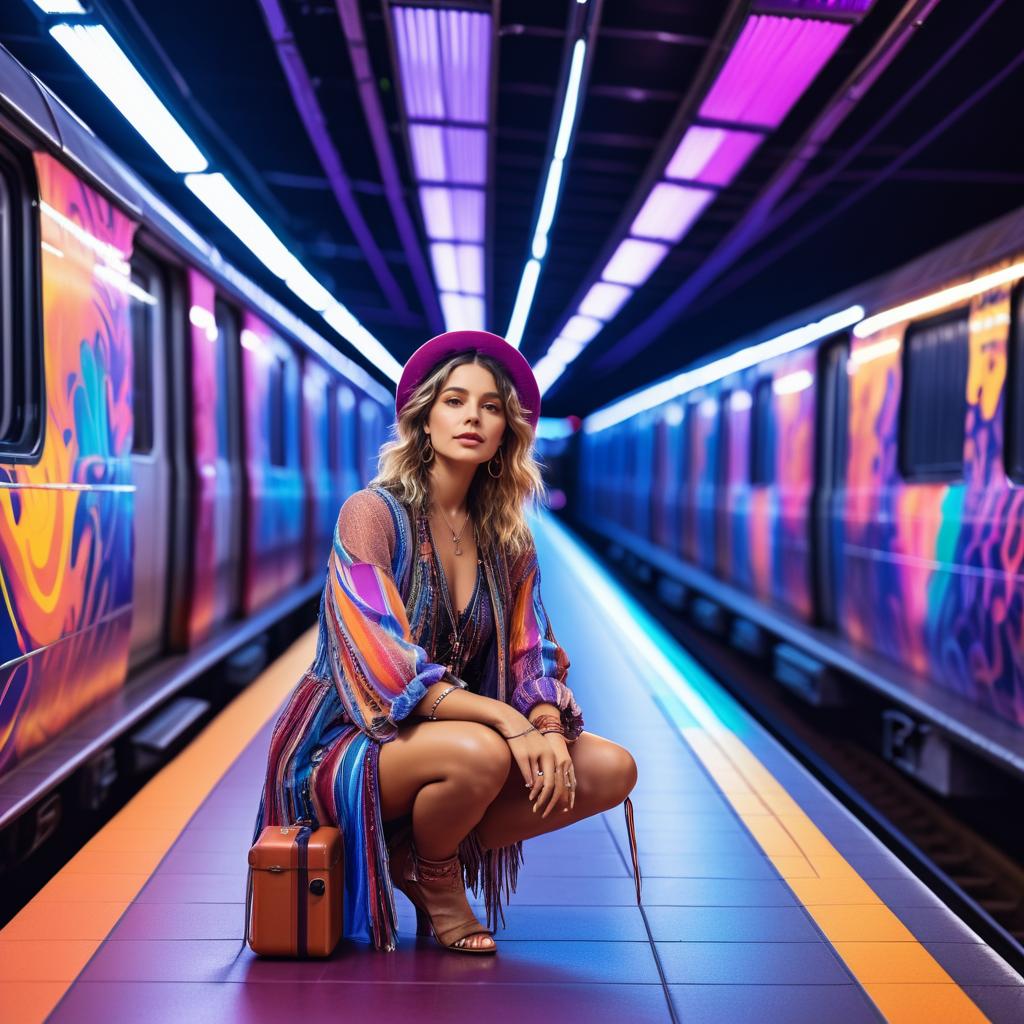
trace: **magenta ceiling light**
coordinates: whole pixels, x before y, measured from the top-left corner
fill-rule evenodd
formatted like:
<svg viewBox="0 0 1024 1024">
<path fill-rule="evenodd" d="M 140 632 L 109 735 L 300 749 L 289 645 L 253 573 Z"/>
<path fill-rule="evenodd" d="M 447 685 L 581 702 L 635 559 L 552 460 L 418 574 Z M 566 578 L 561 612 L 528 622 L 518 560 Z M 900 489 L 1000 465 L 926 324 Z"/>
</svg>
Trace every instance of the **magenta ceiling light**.
<svg viewBox="0 0 1024 1024">
<path fill-rule="evenodd" d="M 659 179 L 654 182 L 621 241 L 573 315 L 559 333 L 559 338 L 571 337 L 570 324 L 593 317 L 601 326 L 613 319 L 632 294 L 655 272 L 673 245 L 678 244 L 722 188 L 729 187 L 768 134 L 779 125 L 844 40 L 853 25 L 872 5 L 875 0 L 769 0 L 773 11 L 782 10 L 785 14 L 760 14 L 756 9 L 747 17 L 732 48 L 679 141 Z M 552 357 L 550 370 L 544 365 L 542 393 L 559 377 L 563 361 Z M 578 340 L 588 343 L 601 328 Z"/>
<path fill-rule="evenodd" d="M 606 322 L 614 317 L 622 306 L 633 293 L 633 289 L 625 285 L 599 281 L 592 286 L 578 307 L 580 313 Z"/>
<path fill-rule="evenodd" d="M 637 237 L 658 239 L 677 243 L 714 197 L 715 193 L 708 189 L 694 188 L 660 181 L 654 187 L 631 225 L 630 234 Z"/>
<path fill-rule="evenodd" d="M 491 13 L 441 7 L 392 5 L 390 9 L 401 100 L 408 129 L 409 149 L 436 281 L 447 329 L 484 328 L 486 304 L 485 283 L 490 93 L 493 25 Z"/>
<path fill-rule="evenodd" d="M 667 254 L 669 246 L 663 243 L 631 238 L 626 238 L 620 244 L 602 272 L 602 279 L 614 283 L 638 286 L 646 281 Z"/>
<path fill-rule="evenodd" d="M 687 180 L 713 185 L 724 186 L 730 184 L 764 138 L 760 133 L 696 125 L 692 125 L 683 136 L 665 171 L 666 178 Z"/>
<path fill-rule="evenodd" d="M 699 109 L 700 118 L 771 128 L 776 128 L 840 45 L 852 26 L 848 23 L 816 19 L 755 14 L 748 18 L 734 47 Z"/>
</svg>

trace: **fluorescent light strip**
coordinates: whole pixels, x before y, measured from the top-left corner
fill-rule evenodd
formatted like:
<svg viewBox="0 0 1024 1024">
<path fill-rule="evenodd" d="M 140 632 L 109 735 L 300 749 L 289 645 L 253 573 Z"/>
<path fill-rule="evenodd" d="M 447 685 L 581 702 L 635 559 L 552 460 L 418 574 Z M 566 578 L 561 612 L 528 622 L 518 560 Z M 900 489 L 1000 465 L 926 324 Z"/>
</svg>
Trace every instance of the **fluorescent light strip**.
<svg viewBox="0 0 1024 1024">
<path fill-rule="evenodd" d="M 735 46 L 710 87 L 700 108 L 699 116 L 750 124 L 763 129 L 778 125 L 838 48 L 851 25 L 807 18 L 750 15 L 745 23 Z M 652 238 L 676 246 L 713 200 L 716 192 L 674 183 L 671 178 L 718 186 L 730 184 L 763 140 L 760 132 L 691 125 L 682 137 L 660 181 L 655 183 L 632 223 L 628 236 L 622 240 L 601 275 L 603 281 L 638 287 L 645 283 L 667 254 L 669 247 L 653 248 Z M 610 321 L 629 297 L 627 293 L 604 321 Z M 534 255 L 539 249 L 535 238 Z"/>
<path fill-rule="evenodd" d="M 84 14 L 87 13 L 79 0 L 34 0 L 37 7 L 45 13 L 50 14 Z"/>
<path fill-rule="evenodd" d="M 867 337 L 885 328 L 965 301 L 990 289 L 1015 282 L 1024 276 L 1024 262 L 1020 262 L 965 283 L 948 288 L 868 317 L 856 326 L 852 332 L 859 338 Z"/>
<path fill-rule="evenodd" d="M 64 49 L 172 170 L 177 173 L 200 172 L 207 168 L 208 162 L 193 141 L 166 108 L 103 26 L 61 23 L 50 27 L 50 34 Z"/>
<path fill-rule="evenodd" d="M 334 299 L 329 291 L 314 278 L 224 176 L 219 173 L 192 174 L 185 176 L 185 184 L 250 250 L 269 270 L 282 280 L 302 301 L 321 314 L 328 323 L 392 380 L 398 382 L 402 368 L 394 358 L 348 309 Z"/>
<path fill-rule="evenodd" d="M 531 258 L 526 265 L 521 279 L 509 325 L 506 334 L 506 340 L 517 349 L 520 343 L 539 278 L 541 265 L 539 260 Z"/>
<path fill-rule="evenodd" d="M 600 431 L 671 399 L 721 379 L 731 374 L 794 350 L 857 324 L 864 316 L 863 306 L 855 305 L 831 315 L 733 353 L 660 382 L 610 405 L 586 418 L 583 428 L 589 433 Z"/>
<path fill-rule="evenodd" d="M 587 45 L 583 38 L 575 40 L 558 131 L 531 246 L 531 256 L 525 265 L 516 301 L 506 334 L 506 340 L 516 348 L 520 346 L 538 283 L 542 260 L 547 255 L 549 233 L 554 221 L 570 140 L 578 111 L 580 89 Z"/>
</svg>

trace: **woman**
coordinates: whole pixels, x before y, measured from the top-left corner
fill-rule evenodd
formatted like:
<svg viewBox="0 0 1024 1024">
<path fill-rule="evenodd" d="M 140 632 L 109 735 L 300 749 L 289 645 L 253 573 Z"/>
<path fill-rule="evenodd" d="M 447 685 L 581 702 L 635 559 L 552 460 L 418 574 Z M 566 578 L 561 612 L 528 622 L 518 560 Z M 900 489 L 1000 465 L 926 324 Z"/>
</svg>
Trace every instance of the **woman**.
<svg viewBox="0 0 1024 1024">
<path fill-rule="evenodd" d="M 339 515 L 321 608 L 317 655 L 275 725 L 254 840 L 265 826 L 306 820 L 341 826 L 345 845 L 345 934 L 390 951 L 397 945 L 393 883 L 416 905 L 419 934 L 433 934 L 445 948 L 472 954 L 494 954 L 495 942 L 471 912 L 464 887 L 483 888 L 488 924 L 494 929 L 522 859 L 522 841 L 625 802 L 636 866 L 630 802 L 637 770 L 628 750 L 584 731 L 582 714 L 565 680 L 570 661 L 556 641 L 541 600 L 536 552 L 522 504 L 544 492 L 531 447 L 540 407 L 539 389 L 526 359 L 503 339 L 482 331 L 455 331 L 438 336 L 417 349 L 404 367 L 396 397 L 396 439 L 382 447 L 379 476 L 345 502 Z"/>
</svg>

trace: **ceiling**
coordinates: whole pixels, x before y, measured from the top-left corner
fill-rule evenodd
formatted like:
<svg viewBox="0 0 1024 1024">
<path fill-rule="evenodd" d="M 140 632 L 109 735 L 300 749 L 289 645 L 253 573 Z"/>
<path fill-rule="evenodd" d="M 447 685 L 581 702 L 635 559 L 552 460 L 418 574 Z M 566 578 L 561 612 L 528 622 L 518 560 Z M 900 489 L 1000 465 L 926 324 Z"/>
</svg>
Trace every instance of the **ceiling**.
<svg viewBox="0 0 1024 1024">
<path fill-rule="evenodd" d="M 557 380 L 544 399 L 544 415 L 585 415 L 619 395 L 688 364 L 718 347 L 866 279 L 1020 205 L 1024 160 L 1017 119 L 1024 93 L 1020 13 L 1016 0 L 930 0 L 920 27 L 777 200 L 762 235 L 726 261 L 720 249 L 776 174 L 792 163 L 799 141 L 909 2 L 877 0 L 803 97 L 632 299 Z M 414 255 L 424 267 L 427 241 L 418 212 L 381 0 L 351 0 L 361 19 L 373 80 L 413 236 L 402 238 L 365 115 L 335 0 L 274 0 L 313 89 L 352 196 L 347 218 L 295 106 L 265 15 L 266 0 L 96 0 L 91 4 L 200 146 L 321 280 L 401 362 L 440 327 L 438 310 L 412 269 Z M 560 206 L 521 350 L 536 363 L 577 304 L 580 292 L 661 150 L 728 14 L 746 5 L 715 0 L 603 0 Z M 560 105 L 567 20 L 573 1 L 503 0 L 498 9 L 492 196 L 490 330 L 505 332 L 526 259 Z M 325 324 L 298 303 L 190 193 L 48 35 L 30 3 L 0 3 L 0 42 L 58 93 L 111 147 L 241 267 L 326 334 Z M 718 248 L 714 275 L 705 267 Z"/>
</svg>

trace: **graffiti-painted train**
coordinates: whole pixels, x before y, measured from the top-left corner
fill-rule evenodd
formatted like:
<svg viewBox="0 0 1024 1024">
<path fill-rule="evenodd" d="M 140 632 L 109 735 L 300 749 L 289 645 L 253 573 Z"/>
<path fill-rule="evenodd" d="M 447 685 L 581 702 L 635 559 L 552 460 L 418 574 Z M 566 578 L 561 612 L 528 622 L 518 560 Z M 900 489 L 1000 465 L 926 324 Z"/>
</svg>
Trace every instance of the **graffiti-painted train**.
<svg viewBox="0 0 1024 1024">
<path fill-rule="evenodd" d="M 658 581 L 664 596 L 682 607 L 696 593 L 703 616 L 738 641 L 772 638 L 776 674 L 818 704 L 850 702 L 858 688 L 828 682 L 857 679 L 890 702 L 887 742 L 923 780 L 944 791 L 957 789 L 957 770 L 949 751 L 970 751 L 1024 773 L 1024 236 L 1023 210 L 743 342 L 712 362 L 676 375 L 593 414 L 583 423 L 577 518 L 627 549 Z"/>
<path fill-rule="evenodd" d="M 168 656 L 201 652 L 283 601 L 315 594 L 342 496 L 365 484 L 384 436 L 390 392 L 228 264 L 111 155 L 66 109 L 0 48 L 0 594 L 0 826 L 89 751 L 67 739 L 89 712 L 112 706 L 144 671 L 150 679 Z M 135 695 L 123 705 L 138 718 L 140 705 Z M 99 742 L 118 731 L 109 717 Z"/>
</svg>

